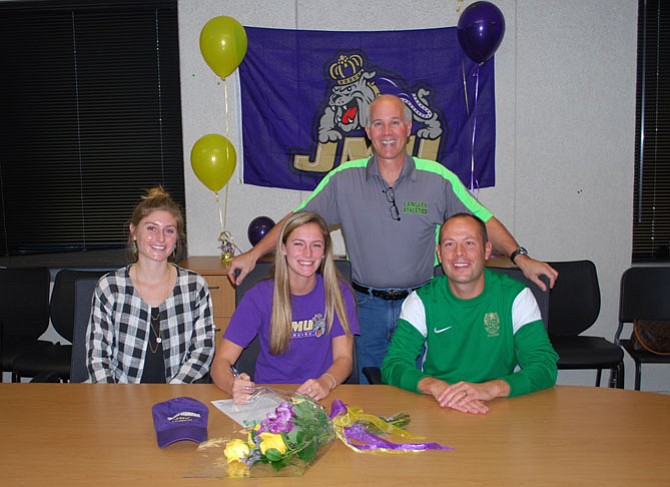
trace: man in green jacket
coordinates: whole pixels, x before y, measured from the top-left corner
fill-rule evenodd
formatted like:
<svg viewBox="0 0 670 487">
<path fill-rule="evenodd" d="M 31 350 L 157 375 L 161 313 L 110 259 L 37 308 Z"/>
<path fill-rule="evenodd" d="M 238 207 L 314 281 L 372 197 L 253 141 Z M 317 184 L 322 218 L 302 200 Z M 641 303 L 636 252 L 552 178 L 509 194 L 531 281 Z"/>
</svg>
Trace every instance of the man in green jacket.
<svg viewBox="0 0 670 487">
<path fill-rule="evenodd" d="M 548 339 L 537 303 L 531 291 L 518 281 L 486 269 L 485 262 L 491 251 L 485 225 L 477 216 L 461 213 L 448 218 L 441 227 L 437 253 L 445 275 L 434 278 L 427 284 L 409 295 L 403 304 L 398 324 L 382 367 L 383 382 L 412 391 L 433 396 L 439 405 L 466 413 L 480 414 L 488 412 L 486 402 L 498 397 L 509 397 L 528 393 L 554 386 L 557 375 L 557 355 Z M 417 368 L 416 362 L 423 349 L 421 368 Z"/>
</svg>

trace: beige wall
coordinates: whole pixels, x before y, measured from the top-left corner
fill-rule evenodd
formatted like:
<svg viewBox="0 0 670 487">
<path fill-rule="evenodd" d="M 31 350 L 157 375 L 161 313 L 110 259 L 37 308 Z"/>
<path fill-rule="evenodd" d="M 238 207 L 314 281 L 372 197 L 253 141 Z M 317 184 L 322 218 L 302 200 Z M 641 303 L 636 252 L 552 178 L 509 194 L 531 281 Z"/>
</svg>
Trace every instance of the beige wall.
<svg viewBox="0 0 670 487">
<path fill-rule="evenodd" d="M 495 58 L 497 111 L 496 187 L 482 190 L 479 199 L 491 209 L 534 256 L 546 260 L 592 259 L 598 267 L 603 298 L 600 320 L 590 333 L 613 337 L 617 320 L 618 285 L 621 272 L 630 265 L 634 144 L 637 2 L 629 0 L 496 0 L 506 19 L 506 33 Z M 225 189 L 218 205 L 213 194 L 196 179 L 190 167 L 189 153 L 194 142 L 206 133 L 226 134 L 238 151 L 238 170 L 228 185 L 226 225 L 244 251 L 250 247 L 245 233 L 250 220 L 264 214 L 278 220 L 306 196 L 303 192 L 247 186 L 241 183 L 242 146 L 237 72 L 223 82 L 210 71 L 199 52 L 198 39 L 202 26 L 214 16 L 229 15 L 244 25 L 283 28 L 335 30 L 387 30 L 456 26 L 458 19 L 457 0 L 426 0 L 411 8 L 407 1 L 255 0 L 180 0 L 179 10 L 182 104 L 189 246 L 190 255 L 215 255 L 225 199 Z M 657 367 L 645 372 L 643 389 L 668 391 L 667 368 Z M 592 385 L 595 375 L 592 371 L 579 372 L 560 372 L 559 383 Z M 627 388 L 632 388 L 632 363 L 627 359 Z M 344 250 L 338 237 L 338 249 Z"/>
</svg>

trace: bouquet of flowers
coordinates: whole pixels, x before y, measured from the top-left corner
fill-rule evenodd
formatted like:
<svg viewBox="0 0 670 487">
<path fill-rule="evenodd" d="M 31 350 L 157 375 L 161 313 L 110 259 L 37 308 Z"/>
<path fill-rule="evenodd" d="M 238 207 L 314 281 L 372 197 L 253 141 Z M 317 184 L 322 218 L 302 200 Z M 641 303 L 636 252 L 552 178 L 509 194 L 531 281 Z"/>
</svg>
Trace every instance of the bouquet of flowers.
<svg viewBox="0 0 670 487">
<path fill-rule="evenodd" d="M 256 400 L 265 395 L 281 401 L 264 419 L 251 421 L 240 433 L 244 437 L 222 440 L 212 440 L 202 444 L 199 448 L 208 460 L 209 465 L 196 476 L 256 477 L 279 476 L 300 476 L 312 465 L 316 462 L 335 438 L 334 428 L 324 408 L 310 398 L 297 393 L 283 392 L 269 388 L 260 388 L 254 395 Z"/>
<path fill-rule="evenodd" d="M 401 412 L 390 417 L 383 417 L 365 413 L 360 407 L 348 406 L 338 399 L 333 400 L 330 416 L 325 408 L 308 397 L 294 392 L 285 392 L 262 386 L 252 394 L 251 404 L 235 406 L 230 410 L 220 409 L 234 417 L 236 413 L 254 411 L 256 419 L 243 420 L 235 419 L 246 427 L 240 431 L 240 437 L 212 439 L 199 445 L 195 464 L 185 476 L 190 477 L 249 477 L 300 476 L 323 455 L 336 437 L 356 453 L 381 453 L 408 454 L 431 450 L 454 450 L 449 447 L 433 442 L 416 442 L 424 439 L 405 430 L 410 421 L 409 415 Z M 260 418 L 258 411 L 266 411 Z M 230 400 L 221 402 L 231 404 Z"/>
</svg>

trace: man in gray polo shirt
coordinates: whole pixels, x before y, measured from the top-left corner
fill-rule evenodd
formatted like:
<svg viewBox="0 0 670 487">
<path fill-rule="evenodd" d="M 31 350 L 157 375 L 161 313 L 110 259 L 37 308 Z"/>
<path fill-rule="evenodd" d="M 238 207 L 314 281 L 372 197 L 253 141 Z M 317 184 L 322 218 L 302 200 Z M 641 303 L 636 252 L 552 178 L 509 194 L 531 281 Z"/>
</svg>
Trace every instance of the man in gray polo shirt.
<svg viewBox="0 0 670 487">
<path fill-rule="evenodd" d="M 307 210 L 319 213 L 330 226 L 340 225 L 351 264 L 353 285 L 356 292 L 361 333 L 356 342 L 359 368 L 380 367 L 395 327 L 403 299 L 413 290 L 431 279 L 435 262 L 436 230 L 450 215 L 461 212 L 473 213 L 485 222 L 494 250 L 510 257 L 529 279 L 546 288 L 539 276 L 546 275 L 552 287 L 558 274 L 550 265 L 531 258 L 499 221 L 471 195 L 455 174 L 436 162 L 407 156 L 406 147 L 411 131 L 411 116 L 400 99 L 391 95 L 380 95 L 370 105 L 366 133 L 374 149 L 374 157 L 347 162 L 332 170 L 306 200 L 295 211 Z M 287 215 L 252 249 L 233 259 L 228 274 L 232 282 L 239 284 L 255 266 L 258 259 L 273 250 Z"/>
</svg>

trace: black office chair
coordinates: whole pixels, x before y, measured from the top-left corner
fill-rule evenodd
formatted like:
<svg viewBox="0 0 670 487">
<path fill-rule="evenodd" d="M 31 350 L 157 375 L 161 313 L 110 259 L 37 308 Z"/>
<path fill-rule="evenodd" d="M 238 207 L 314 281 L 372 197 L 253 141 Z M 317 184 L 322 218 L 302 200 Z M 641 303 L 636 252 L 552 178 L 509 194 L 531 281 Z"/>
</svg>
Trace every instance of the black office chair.
<svg viewBox="0 0 670 487">
<path fill-rule="evenodd" d="M 634 346 L 631 339 L 620 339 L 625 324 L 633 324 L 637 319 L 650 320 L 662 320 L 667 321 L 670 327 L 670 267 L 634 267 L 625 271 L 622 275 L 620 289 L 619 322 L 615 337 L 615 343 L 620 344 L 632 358 L 635 363 L 635 390 L 640 390 L 641 382 L 641 364 L 670 364 L 670 356 L 654 354 L 643 349 L 641 350 Z"/>
<path fill-rule="evenodd" d="M 588 260 L 573 261 L 552 262 L 548 263 L 558 271 L 559 276 L 550 293 L 548 331 L 551 342 L 559 356 L 558 370 L 597 370 L 595 386 L 599 387 L 603 369 L 611 369 L 609 387 L 624 388 L 624 374 L 623 351 L 619 346 L 601 337 L 580 335 L 593 325 L 599 316 L 601 299 L 596 267 L 594 263 Z"/>
<path fill-rule="evenodd" d="M 14 382 L 19 382 L 22 377 L 35 377 L 32 382 L 43 381 L 53 381 L 54 376 L 64 382 L 69 381 L 72 350 L 72 345 L 57 342 L 39 350 L 32 351 L 21 354 L 13 361 L 12 372 Z M 108 270 L 76 270 L 62 269 L 56 275 L 50 301 L 50 314 L 51 322 L 55 330 L 59 335 L 72 344 L 75 308 L 75 284 L 77 280 L 87 278 L 97 280 Z"/>
<path fill-rule="evenodd" d="M 520 282 L 530 289 L 536 299 L 545 328 L 547 328 L 548 324 L 550 305 L 550 294 L 548 291 L 544 291 L 536 284 L 525 276 L 519 267 L 490 267 L 489 269 L 499 273 L 502 273 Z M 541 276 L 541 279 L 544 283 L 547 289 L 549 289 L 549 280 L 545 276 Z"/>
<path fill-rule="evenodd" d="M 72 347 L 70 371 L 70 383 L 76 383 L 85 382 L 88 378 L 86 344 L 88 339 L 87 330 L 91 312 L 92 297 L 99 278 L 94 276 L 81 276 L 76 279 L 75 284 L 74 309 L 74 322 L 72 336 Z"/>
<path fill-rule="evenodd" d="M 1 348 L 2 372 L 11 372 L 13 363 L 16 357 L 31 350 L 46 348 L 51 342 L 38 339 L 47 330 L 49 323 L 49 303 L 50 273 L 47 267 L 36 267 L 34 268 L 0 268 L 0 322 L 2 330 Z"/>
<path fill-rule="evenodd" d="M 493 271 L 504 274 L 519 281 L 530 289 L 536 299 L 544 323 L 546 328 L 549 309 L 549 293 L 543 290 L 533 282 L 524 276 L 522 271 L 516 267 L 488 267 Z M 383 383 L 381 377 L 381 370 L 376 367 L 364 367 L 363 372 L 369 383 L 377 385 Z M 444 274 L 441 265 L 436 265 L 434 271 L 434 276 L 439 276 Z M 542 277 L 543 282 L 548 286 L 548 278 Z"/>
<path fill-rule="evenodd" d="M 271 260 L 266 259 L 258 262 L 254 270 L 247 275 L 242 283 L 236 287 L 235 294 L 236 307 L 241 300 L 245 292 L 261 280 L 268 277 L 272 264 Z M 256 359 L 260 350 L 259 340 L 257 336 L 242 352 L 234 366 L 241 372 L 245 372 L 254 378 Z M 349 261 L 337 259 L 335 263 L 341 275 L 347 282 L 351 282 L 351 270 Z M 353 372 L 345 382 L 347 384 L 360 384 L 356 350 L 354 342 L 353 357 Z"/>
</svg>

